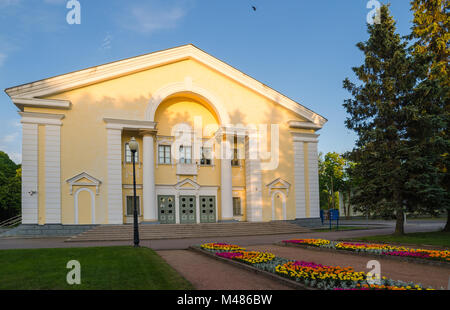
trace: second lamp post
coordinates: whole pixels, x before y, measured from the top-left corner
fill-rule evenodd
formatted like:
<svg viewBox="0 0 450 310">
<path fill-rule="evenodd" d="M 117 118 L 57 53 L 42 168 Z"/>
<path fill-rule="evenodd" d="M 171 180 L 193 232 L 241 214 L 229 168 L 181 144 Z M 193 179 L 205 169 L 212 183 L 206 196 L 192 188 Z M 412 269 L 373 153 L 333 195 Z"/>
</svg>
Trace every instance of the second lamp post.
<svg viewBox="0 0 450 310">
<path fill-rule="evenodd" d="M 135 166 L 135 156 L 136 152 L 138 149 L 138 142 L 134 139 L 136 138 L 132 137 L 128 144 L 131 152 L 132 153 L 133 175 L 133 206 L 134 212 L 133 210 L 134 236 L 134 245 L 135 247 L 139 247 L 139 240 L 138 221 L 138 213 L 136 199 L 136 187 Z"/>
</svg>

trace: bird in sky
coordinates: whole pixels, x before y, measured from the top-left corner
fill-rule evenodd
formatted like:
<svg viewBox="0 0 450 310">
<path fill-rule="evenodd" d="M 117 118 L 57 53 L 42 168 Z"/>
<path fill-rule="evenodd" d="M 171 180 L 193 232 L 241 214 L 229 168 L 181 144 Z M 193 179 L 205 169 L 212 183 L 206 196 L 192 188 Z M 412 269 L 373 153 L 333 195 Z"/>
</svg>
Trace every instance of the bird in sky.
<svg viewBox="0 0 450 310">
<path fill-rule="evenodd" d="M 254 6 L 252 6 L 252 8 L 255 12 L 256 11 L 256 7 Z"/>
</svg>

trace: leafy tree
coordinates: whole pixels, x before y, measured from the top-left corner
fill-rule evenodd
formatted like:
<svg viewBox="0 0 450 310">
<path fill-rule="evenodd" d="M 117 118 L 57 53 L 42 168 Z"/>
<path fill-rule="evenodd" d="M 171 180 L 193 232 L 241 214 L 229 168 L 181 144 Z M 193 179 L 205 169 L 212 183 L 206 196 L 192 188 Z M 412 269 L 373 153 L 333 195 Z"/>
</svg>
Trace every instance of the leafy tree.
<svg viewBox="0 0 450 310">
<path fill-rule="evenodd" d="M 20 165 L 16 165 L 9 157 L 6 153 L 0 151 L 0 220 L 3 220 L 18 214 L 20 214 L 21 206 L 21 169 Z"/>
<path fill-rule="evenodd" d="M 408 158 L 408 148 L 406 141 L 407 112 L 405 110 L 416 82 L 416 76 L 412 73 L 413 63 L 407 52 L 407 43 L 396 33 L 395 22 L 391 15 L 387 6 L 383 5 L 380 9 L 380 22 L 368 26 L 369 39 L 365 42 L 361 42 L 356 45 L 365 55 L 364 65 L 352 69 L 360 81 L 359 85 L 352 83 L 348 78 L 344 80 L 343 86 L 350 92 L 353 98 L 345 100 L 344 106 L 350 115 L 346 120 L 346 126 L 356 132 L 358 136 L 356 146 L 349 155 L 350 159 L 356 162 L 353 171 L 354 175 L 358 180 L 360 190 L 355 192 L 351 199 L 351 203 L 362 208 L 367 208 L 376 214 L 383 215 L 393 214 L 396 218 L 396 224 L 395 233 L 404 234 L 404 213 L 406 206 L 405 183 L 408 179 L 408 173 L 405 169 L 405 162 Z"/>
<path fill-rule="evenodd" d="M 334 152 L 330 152 L 325 155 L 323 160 L 320 155 L 319 164 L 319 184 L 322 201 L 326 201 L 327 203 L 328 209 L 335 209 L 338 204 L 337 194 L 343 186 L 344 169 L 345 161 L 343 157 L 339 154 Z"/>
<path fill-rule="evenodd" d="M 432 176 L 433 186 L 429 186 L 429 180 L 418 173 L 416 187 L 422 186 L 422 190 L 416 192 L 422 194 L 421 197 L 429 198 L 423 205 L 426 209 L 432 206 L 436 209 L 447 210 L 447 223 L 444 230 L 450 231 L 450 190 L 449 163 L 450 158 L 448 152 L 450 148 L 450 139 L 448 135 L 448 125 L 450 117 L 449 92 L 450 80 L 448 76 L 449 72 L 449 65 L 448 60 L 450 56 L 448 45 L 450 36 L 449 31 L 450 19 L 448 13 L 450 6 L 450 0 L 413 0 L 411 3 L 414 16 L 411 38 L 416 40 L 413 46 L 416 63 L 422 66 L 422 81 L 416 89 L 416 109 L 410 112 L 415 116 L 410 132 L 412 145 L 416 148 L 418 153 L 427 158 L 425 165 L 426 169 Z M 436 181 L 441 186 L 435 186 Z"/>
</svg>

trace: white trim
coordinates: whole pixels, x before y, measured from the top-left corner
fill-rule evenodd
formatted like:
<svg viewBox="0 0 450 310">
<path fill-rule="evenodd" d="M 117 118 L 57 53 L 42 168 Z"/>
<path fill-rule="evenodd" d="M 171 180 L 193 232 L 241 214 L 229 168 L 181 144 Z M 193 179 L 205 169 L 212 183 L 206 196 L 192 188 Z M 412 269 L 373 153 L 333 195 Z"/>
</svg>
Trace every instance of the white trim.
<svg viewBox="0 0 450 310">
<path fill-rule="evenodd" d="M 62 119 L 66 116 L 62 114 L 41 113 L 31 112 L 20 112 L 18 113 L 22 116 L 21 121 L 22 124 L 28 124 L 26 123 L 34 124 L 53 125 L 57 125 L 61 126 L 62 124 Z"/>
<path fill-rule="evenodd" d="M 5 90 L 10 97 L 33 98 L 47 96 L 92 84 L 159 66 L 187 59 L 193 59 L 230 78 L 236 82 L 246 87 L 279 104 L 318 125 L 323 126 L 327 120 L 321 116 L 308 109 L 296 102 L 227 64 L 210 55 L 191 44 L 118 61 L 58 76 L 10 88 Z M 184 82 L 186 90 L 194 89 L 195 87 L 188 77 Z"/>
<path fill-rule="evenodd" d="M 221 124 L 229 124 L 230 121 L 227 110 L 218 97 L 207 90 L 197 85 L 191 85 L 186 81 L 180 82 L 170 83 L 162 87 L 155 92 L 150 100 L 146 110 L 146 120 L 154 122 L 155 114 L 158 107 L 167 97 L 177 94 L 189 93 L 199 96 L 207 102 L 217 115 Z"/>
<path fill-rule="evenodd" d="M 95 186 L 96 188 L 96 193 L 98 196 L 99 192 L 99 187 L 102 183 L 100 180 L 92 176 L 85 172 L 82 172 L 66 180 L 66 181 L 70 186 L 70 193 L 72 196 L 73 190 L 73 186 Z M 78 182 L 79 180 L 85 178 L 92 182 L 93 183 L 82 182 Z"/>
<path fill-rule="evenodd" d="M 291 120 L 287 122 L 290 128 L 305 129 L 312 129 L 319 130 L 323 127 L 322 126 L 314 123 L 308 122 L 306 122 L 300 121 Z"/>
<path fill-rule="evenodd" d="M 123 188 L 126 189 L 133 189 L 133 184 L 123 184 Z M 136 184 L 136 189 L 142 189 L 143 187 L 143 185 L 141 184 Z"/>
<path fill-rule="evenodd" d="M 14 97 L 11 98 L 14 104 L 22 111 L 23 111 L 25 107 L 38 107 L 42 108 L 61 109 L 70 109 L 71 105 L 71 102 L 67 100 L 53 99 L 26 98 Z"/>
<path fill-rule="evenodd" d="M 106 128 L 109 129 L 118 129 L 122 130 L 125 129 L 129 129 L 134 130 L 132 129 L 146 130 L 155 131 L 156 129 L 156 123 L 152 121 L 144 120 L 121 119 L 112 118 L 104 117 L 103 120 L 106 124 Z"/>
<path fill-rule="evenodd" d="M 22 224 L 38 224 L 38 148 L 38 124 L 24 123 L 22 126 L 22 202 L 21 206 L 22 210 Z"/>
<path fill-rule="evenodd" d="M 277 220 L 276 218 L 275 211 L 275 195 L 277 194 L 281 195 L 282 203 L 282 220 L 286 220 L 286 197 L 285 193 L 280 190 L 276 190 L 272 192 L 271 197 L 272 215 L 272 220 Z"/>
<path fill-rule="evenodd" d="M 286 181 L 281 178 L 277 178 L 265 186 L 267 186 L 269 189 L 269 196 L 273 190 L 281 189 L 285 189 L 286 190 L 286 194 L 289 195 L 290 183 Z M 281 183 L 281 185 L 276 186 L 277 183 Z"/>
<path fill-rule="evenodd" d="M 60 157 L 60 131 L 61 127 L 57 125 L 46 125 L 45 136 L 45 210 L 46 218 L 45 222 L 51 224 L 61 224 L 61 180 Z"/>
<path fill-rule="evenodd" d="M 199 184 L 192 180 L 188 178 L 187 178 L 183 180 L 174 185 L 175 189 L 178 190 L 186 190 L 191 188 L 187 188 L 183 187 L 183 185 L 188 184 L 190 184 L 194 190 L 198 190 L 202 187 Z"/>
<path fill-rule="evenodd" d="M 84 188 L 81 188 L 77 189 L 74 195 L 74 205 L 75 219 L 75 223 L 73 224 L 79 224 L 78 209 L 78 197 L 79 193 L 83 191 L 87 191 L 90 193 L 91 197 L 91 220 L 92 224 L 96 224 L 95 213 L 95 196 L 93 192 L 88 188 L 82 187 Z"/>
</svg>

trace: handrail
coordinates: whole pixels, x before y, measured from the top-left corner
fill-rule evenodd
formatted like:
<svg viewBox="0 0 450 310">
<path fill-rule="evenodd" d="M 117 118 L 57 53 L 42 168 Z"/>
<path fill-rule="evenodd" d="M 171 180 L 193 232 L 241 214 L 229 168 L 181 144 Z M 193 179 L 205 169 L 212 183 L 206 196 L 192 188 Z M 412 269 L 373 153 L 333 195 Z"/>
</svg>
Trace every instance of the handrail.
<svg viewBox="0 0 450 310">
<path fill-rule="evenodd" d="M 2 222 L 0 222 L 0 228 L 6 228 L 17 225 L 17 224 L 21 222 L 22 218 L 21 219 L 21 215 L 17 215 Z"/>
</svg>

